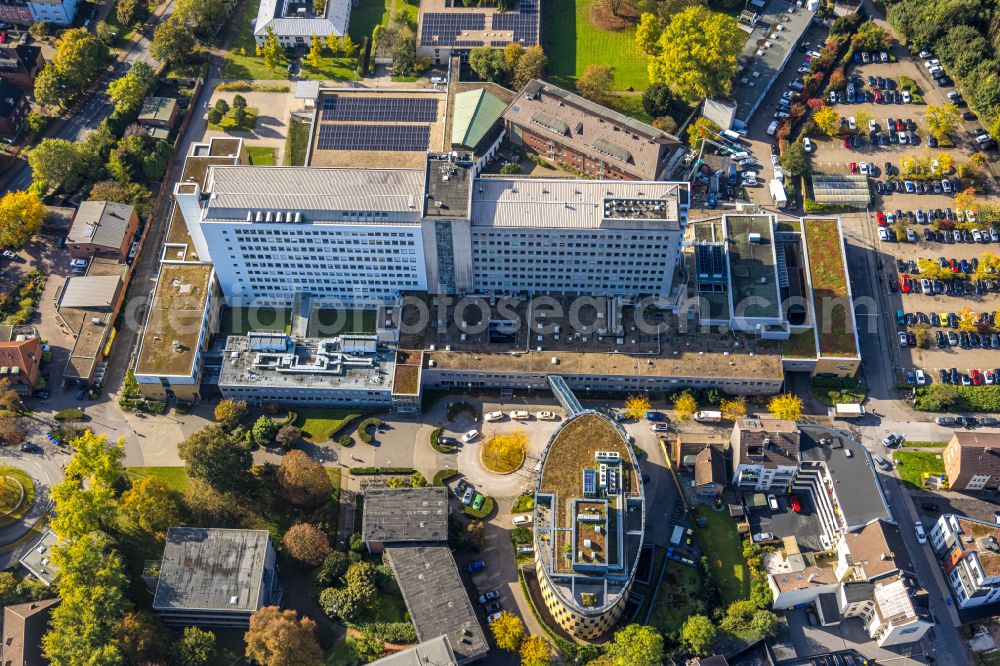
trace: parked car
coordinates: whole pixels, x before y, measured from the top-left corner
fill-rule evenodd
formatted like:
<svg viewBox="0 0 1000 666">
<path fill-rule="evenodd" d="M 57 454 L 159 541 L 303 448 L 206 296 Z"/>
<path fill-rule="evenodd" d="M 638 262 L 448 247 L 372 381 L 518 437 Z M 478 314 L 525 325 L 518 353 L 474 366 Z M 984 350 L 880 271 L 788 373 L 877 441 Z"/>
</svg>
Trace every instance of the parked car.
<svg viewBox="0 0 1000 666">
<path fill-rule="evenodd" d="M 21 444 L 20 449 L 22 452 L 31 453 L 42 453 L 43 449 L 39 446 L 33 443 L 27 442 Z"/>
<path fill-rule="evenodd" d="M 468 574 L 474 574 L 486 568 L 485 562 L 482 560 L 478 560 L 466 565 L 465 569 Z"/>
<path fill-rule="evenodd" d="M 922 524 L 918 522 L 915 525 L 915 532 L 918 543 L 923 544 L 927 543 L 927 537 L 924 529 Z"/>
<path fill-rule="evenodd" d="M 467 443 L 472 441 L 476 439 L 480 434 L 478 430 L 474 429 L 466 432 L 462 437 L 463 442 Z"/>
<path fill-rule="evenodd" d="M 499 598 L 500 594 L 499 591 L 493 590 L 495 591 L 489 591 L 483 594 L 479 595 L 478 600 L 479 604 L 483 604 L 491 602 Z"/>
<path fill-rule="evenodd" d="M 471 504 L 476 493 L 474 489 L 470 484 L 466 489 L 462 497 L 462 504 L 467 506 Z"/>
<path fill-rule="evenodd" d="M 468 484 L 466 480 L 462 479 L 456 484 L 454 491 L 457 497 L 462 498 L 466 492 L 468 488 Z"/>
<path fill-rule="evenodd" d="M 774 538 L 772 533 L 768 532 L 755 533 L 752 538 L 754 542 L 758 542 L 769 541 Z"/>
<path fill-rule="evenodd" d="M 504 412 L 500 411 L 493 411 L 487 413 L 484 417 L 485 422 L 495 422 L 503 420 L 505 416 Z"/>
<path fill-rule="evenodd" d="M 485 498 L 482 494 L 477 492 L 472 502 L 472 509 L 477 511 L 481 509 L 484 503 Z"/>
<path fill-rule="evenodd" d="M 551 411 L 540 411 L 536 413 L 536 417 L 540 420 L 554 420 L 557 418 L 555 413 Z"/>
<path fill-rule="evenodd" d="M 797 513 L 801 513 L 801 503 L 798 497 L 792 494 L 789 498 L 789 505 L 793 512 Z"/>
<path fill-rule="evenodd" d="M 775 511 L 779 510 L 779 505 L 776 496 L 773 494 L 769 494 L 767 497 L 768 504 L 771 510 Z"/>
<path fill-rule="evenodd" d="M 525 525 L 533 523 L 533 516 L 530 514 L 523 514 L 521 515 L 514 516 L 512 521 L 514 525 Z"/>
<path fill-rule="evenodd" d="M 883 445 L 889 448 L 898 446 L 904 442 L 905 440 L 904 436 L 898 433 L 891 433 L 882 440 Z"/>
</svg>

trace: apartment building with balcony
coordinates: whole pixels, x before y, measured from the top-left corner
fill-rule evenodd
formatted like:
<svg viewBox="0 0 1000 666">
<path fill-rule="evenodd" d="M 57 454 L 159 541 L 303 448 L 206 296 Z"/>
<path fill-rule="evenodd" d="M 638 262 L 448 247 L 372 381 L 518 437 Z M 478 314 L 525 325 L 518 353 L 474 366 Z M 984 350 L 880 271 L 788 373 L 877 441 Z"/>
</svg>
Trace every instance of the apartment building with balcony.
<svg viewBox="0 0 1000 666">
<path fill-rule="evenodd" d="M 943 514 L 928 535 L 930 544 L 940 559 L 943 571 L 959 608 L 971 608 L 1000 602 L 1000 525 L 994 523 L 952 514 Z"/>
<path fill-rule="evenodd" d="M 798 469 L 800 438 L 799 426 L 793 421 L 770 419 L 744 418 L 736 421 L 730 438 L 732 474 L 732 484 L 738 487 L 763 491 L 777 490 L 783 491 L 790 486 Z"/>
</svg>

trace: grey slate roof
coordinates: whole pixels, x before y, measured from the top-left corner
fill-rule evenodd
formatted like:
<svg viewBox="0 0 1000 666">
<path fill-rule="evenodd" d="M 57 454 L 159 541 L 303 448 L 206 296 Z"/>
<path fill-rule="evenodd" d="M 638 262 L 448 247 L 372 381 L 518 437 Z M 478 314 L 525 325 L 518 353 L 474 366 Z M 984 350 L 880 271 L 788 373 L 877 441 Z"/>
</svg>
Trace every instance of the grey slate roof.
<svg viewBox="0 0 1000 666">
<path fill-rule="evenodd" d="M 458 665 L 469 662 L 485 655 L 489 648 L 483 631 L 456 566 L 453 555 L 447 545 L 434 546 L 388 546 L 385 551 L 385 558 L 393 569 L 416 630 L 418 639 L 422 641 L 445 634 L 449 637 Z"/>
<path fill-rule="evenodd" d="M 430 486 L 421 488 L 373 489 L 366 491 L 362 524 L 362 537 L 365 542 L 373 541 L 387 543 L 412 542 L 440 542 L 448 540 L 448 488 Z"/>
<path fill-rule="evenodd" d="M 119 249 L 122 245 L 129 221 L 133 213 L 133 207 L 127 204 L 103 201 L 84 201 L 79 207 L 66 241 L 67 244 L 94 244 L 105 247 Z"/>
<path fill-rule="evenodd" d="M 455 663 L 455 656 L 453 652 L 447 635 L 442 635 L 372 662 L 370 666 L 446 666 Z"/>
<path fill-rule="evenodd" d="M 269 533 L 265 530 L 227 529 L 177 527 L 168 529 L 153 605 L 154 610 L 169 609 L 189 609 L 235 611 L 256 611 L 258 604 L 269 543 Z"/>
</svg>

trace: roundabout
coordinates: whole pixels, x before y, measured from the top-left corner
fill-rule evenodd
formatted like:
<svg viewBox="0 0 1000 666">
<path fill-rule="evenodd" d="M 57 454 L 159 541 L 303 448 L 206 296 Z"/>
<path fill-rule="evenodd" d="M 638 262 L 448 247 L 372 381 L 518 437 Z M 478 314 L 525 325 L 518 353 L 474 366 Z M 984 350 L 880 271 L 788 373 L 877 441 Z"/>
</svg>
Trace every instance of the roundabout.
<svg viewBox="0 0 1000 666">
<path fill-rule="evenodd" d="M 505 475 L 510 474 L 518 470 L 523 466 L 526 455 L 528 440 L 525 430 L 515 430 L 510 432 L 497 433 L 489 437 L 481 447 L 480 456 L 481 463 L 485 469 L 496 474 Z"/>
<path fill-rule="evenodd" d="M 35 482 L 30 476 L 20 469 L 5 465 L 0 467 L 0 527 L 5 526 L 24 517 L 33 504 L 35 495 Z"/>
</svg>

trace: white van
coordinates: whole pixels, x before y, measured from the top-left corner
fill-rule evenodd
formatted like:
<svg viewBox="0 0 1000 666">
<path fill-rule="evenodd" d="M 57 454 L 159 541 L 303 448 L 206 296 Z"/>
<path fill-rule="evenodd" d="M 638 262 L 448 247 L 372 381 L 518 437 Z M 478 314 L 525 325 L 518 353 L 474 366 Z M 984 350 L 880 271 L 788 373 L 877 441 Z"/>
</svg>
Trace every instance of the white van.
<svg viewBox="0 0 1000 666">
<path fill-rule="evenodd" d="M 529 420 L 530 416 L 528 411 L 518 410 L 516 411 L 510 411 L 510 418 L 513 420 L 523 421 L 524 420 Z"/>
<path fill-rule="evenodd" d="M 767 129 L 767 136 L 774 136 L 779 125 L 779 121 L 776 120 L 771 123 Z"/>
</svg>

